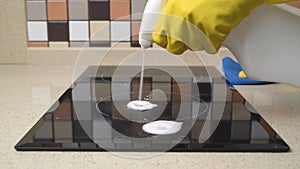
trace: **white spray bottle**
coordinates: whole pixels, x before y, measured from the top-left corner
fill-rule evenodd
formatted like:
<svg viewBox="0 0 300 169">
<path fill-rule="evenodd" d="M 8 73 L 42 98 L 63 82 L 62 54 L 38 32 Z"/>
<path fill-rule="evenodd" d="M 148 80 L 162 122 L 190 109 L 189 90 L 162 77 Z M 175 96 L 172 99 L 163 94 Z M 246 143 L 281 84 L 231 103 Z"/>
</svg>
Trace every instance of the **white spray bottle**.
<svg viewBox="0 0 300 169">
<path fill-rule="evenodd" d="M 163 0 L 148 0 L 148 1 L 145 7 L 140 28 L 139 37 L 139 43 L 141 46 L 141 47 L 146 49 L 147 48 L 151 47 L 153 43 L 152 34 L 154 30 L 155 24 L 159 17 L 161 12 L 161 7 Z"/>
<path fill-rule="evenodd" d="M 253 10 L 250 16 L 244 19 L 229 35 L 223 44 L 230 49 L 239 62 L 246 73 L 251 79 L 276 82 L 282 82 L 300 86 L 300 76 L 298 72 L 300 72 L 300 59 L 299 55 L 300 51 L 300 33 L 300 10 L 284 4 L 274 5 L 265 4 Z M 139 42 L 143 49 L 151 47 L 153 43 L 152 34 L 156 23 L 160 15 L 164 0 L 148 0 L 147 4 L 145 8 L 140 29 L 139 38 Z"/>
</svg>

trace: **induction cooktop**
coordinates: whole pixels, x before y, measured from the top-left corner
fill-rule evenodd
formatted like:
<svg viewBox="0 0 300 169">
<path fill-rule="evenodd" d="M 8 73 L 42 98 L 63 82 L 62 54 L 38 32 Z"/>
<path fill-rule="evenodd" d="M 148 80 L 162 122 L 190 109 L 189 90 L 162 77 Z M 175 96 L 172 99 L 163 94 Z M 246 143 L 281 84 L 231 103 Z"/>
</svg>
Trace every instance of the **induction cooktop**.
<svg viewBox="0 0 300 169">
<path fill-rule="evenodd" d="M 226 81 L 214 67 L 208 67 L 194 66 L 190 67 L 160 66 L 156 67 L 152 66 L 145 67 L 144 80 L 142 94 L 142 99 L 159 105 L 151 110 L 139 111 L 126 108 L 128 101 L 137 100 L 139 95 L 140 75 L 140 66 L 90 66 L 64 93 L 16 145 L 15 149 L 19 151 L 87 151 L 166 152 L 174 151 L 179 152 L 287 152 L 290 148 L 284 141 L 247 101 L 234 89 L 227 87 Z M 182 122 L 182 128 L 176 134 L 157 135 L 149 133 L 143 130 L 143 125 L 159 120 Z"/>
</svg>

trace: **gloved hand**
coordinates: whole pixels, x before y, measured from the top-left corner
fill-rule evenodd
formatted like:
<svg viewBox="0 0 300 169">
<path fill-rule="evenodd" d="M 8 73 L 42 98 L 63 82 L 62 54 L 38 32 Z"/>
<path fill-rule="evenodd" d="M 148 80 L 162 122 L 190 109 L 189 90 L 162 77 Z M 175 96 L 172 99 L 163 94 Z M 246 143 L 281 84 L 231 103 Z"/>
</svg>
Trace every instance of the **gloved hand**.
<svg viewBox="0 0 300 169">
<path fill-rule="evenodd" d="M 209 53 L 216 53 L 221 46 L 222 43 L 233 28 L 237 26 L 243 19 L 249 15 L 252 9 L 264 3 L 281 3 L 290 1 L 292 0 L 165 0 L 162 12 L 156 24 L 154 31 L 152 35 L 153 41 L 170 52 L 176 54 L 180 54 L 189 49 L 194 51 L 197 50 L 204 50 Z"/>
</svg>

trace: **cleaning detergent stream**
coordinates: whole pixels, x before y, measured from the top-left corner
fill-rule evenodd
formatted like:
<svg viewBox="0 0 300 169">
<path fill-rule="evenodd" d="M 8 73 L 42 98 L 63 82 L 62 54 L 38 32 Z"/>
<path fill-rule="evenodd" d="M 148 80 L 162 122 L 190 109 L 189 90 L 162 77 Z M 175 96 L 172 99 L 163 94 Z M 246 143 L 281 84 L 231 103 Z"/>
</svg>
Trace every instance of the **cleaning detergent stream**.
<svg viewBox="0 0 300 169">
<path fill-rule="evenodd" d="M 143 48 L 143 52 L 142 61 L 141 65 L 142 65 L 141 69 L 140 82 L 139 91 L 139 95 L 138 100 L 141 101 L 142 99 L 142 92 L 143 86 L 144 72 L 144 68 L 145 54 L 146 51 L 145 50 L 147 49 Z"/>
<path fill-rule="evenodd" d="M 145 111 L 151 109 L 158 106 L 156 105 L 158 104 L 152 104 L 152 103 L 148 101 L 142 100 L 143 84 L 144 74 L 144 70 L 145 54 L 145 48 L 143 48 L 142 64 L 141 71 L 140 81 L 139 92 L 138 100 L 130 101 L 127 105 L 128 108 L 131 109 L 141 111 Z"/>
</svg>

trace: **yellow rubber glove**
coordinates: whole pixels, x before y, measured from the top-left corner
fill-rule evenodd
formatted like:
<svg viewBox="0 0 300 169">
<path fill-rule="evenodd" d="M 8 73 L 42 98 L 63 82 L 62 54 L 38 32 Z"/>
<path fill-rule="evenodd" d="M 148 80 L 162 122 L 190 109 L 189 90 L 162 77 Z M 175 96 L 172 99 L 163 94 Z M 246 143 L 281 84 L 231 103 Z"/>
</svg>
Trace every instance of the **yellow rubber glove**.
<svg viewBox="0 0 300 169">
<path fill-rule="evenodd" d="M 222 43 L 233 28 L 237 26 L 245 17 L 249 15 L 252 9 L 264 3 L 280 3 L 292 0 L 165 0 L 162 12 L 156 24 L 152 37 L 155 43 L 164 48 L 165 48 L 170 52 L 174 54 L 180 54 L 189 49 L 194 51 L 199 50 L 204 50 L 209 53 L 217 53 Z"/>
</svg>

